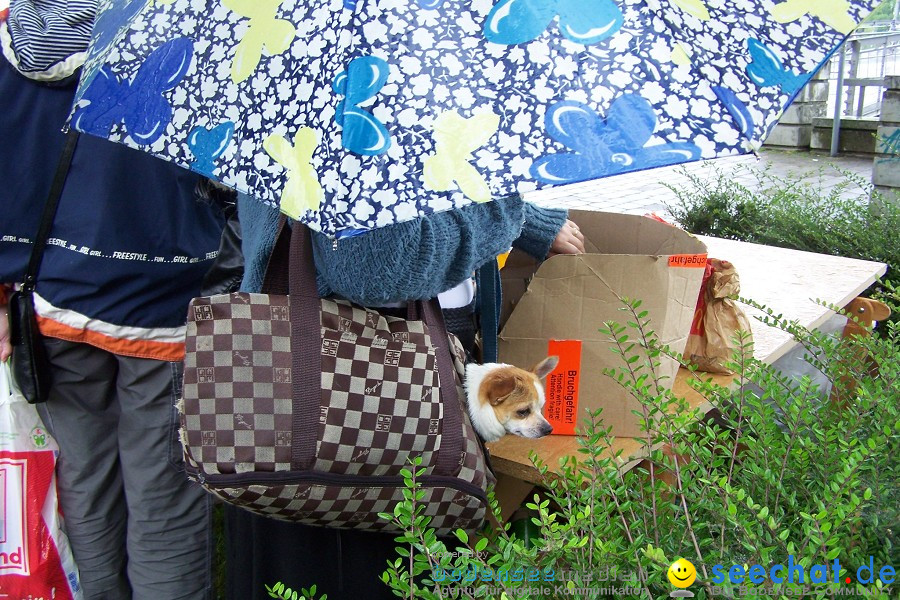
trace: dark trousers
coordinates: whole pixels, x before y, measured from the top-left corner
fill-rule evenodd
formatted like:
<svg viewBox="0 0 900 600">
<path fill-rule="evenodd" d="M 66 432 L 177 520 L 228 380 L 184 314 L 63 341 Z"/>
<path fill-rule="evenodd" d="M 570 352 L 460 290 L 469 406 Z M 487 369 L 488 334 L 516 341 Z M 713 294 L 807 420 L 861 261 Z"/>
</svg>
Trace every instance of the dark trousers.
<svg viewBox="0 0 900 600">
<path fill-rule="evenodd" d="M 395 598 L 389 587 L 380 581 L 380 576 L 387 567 L 387 561 L 397 559 L 393 534 L 304 526 L 255 515 L 243 509 L 225 504 L 226 572 L 226 599 L 231 600 L 271 600 L 266 585 L 270 590 L 278 581 L 295 591 L 317 585 L 317 595 L 326 594 L 330 600 L 386 600 Z"/>
<path fill-rule="evenodd" d="M 68 538 L 78 567 L 85 600 L 203 600 L 211 596 L 211 573 L 210 496 L 186 478 L 177 431 L 176 397 L 180 389 L 181 364 L 147 359 L 118 356 L 86 344 L 46 338 L 44 342 L 53 370 L 53 384 L 49 401 L 36 406 L 44 423 L 61 447 L 57 469 L 57 485 Z"/>
</svg>

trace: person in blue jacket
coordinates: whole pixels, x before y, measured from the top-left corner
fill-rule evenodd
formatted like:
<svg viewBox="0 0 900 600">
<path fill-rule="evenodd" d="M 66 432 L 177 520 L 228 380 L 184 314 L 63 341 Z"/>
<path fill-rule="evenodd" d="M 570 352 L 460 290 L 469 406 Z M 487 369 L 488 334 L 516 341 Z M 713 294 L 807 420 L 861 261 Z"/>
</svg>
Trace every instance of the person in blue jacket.
<svg viewBox="0 0 900 600">
<path fill-rule="evenodd" d="M 336 241 L 314 231 L 313 249 L 319 296 L 335 295 L 368 306 L 375 307 L 434 297 L 471 279 L 473 271 L 515 246 L 541 261 L 552 254 L 571 254 L 584 252 L 584 238 L 565 210 L 540 208 L 515 196 L 431 215 Z M 393 534 L 305 526 L 256 515 L 238 507 L 225 504 L 226 560 L 226 597 L 232 600 L 270 599 L 268 589 L 280 582 L 293 590 L 317 585 L 317 593 L 338 600 L 374 600 L 394 598 L 392 591 L 379 580 L 388 560 L 397 559 Z M 279 216 L 276 211 L 248 196 L 237 196 L 245 264 L 242 291 L 259 292 L 274 243 Z M 453 319 L 446 319 L 447 310 L 442 302 L 448 329 L 454 334 Z M 472 305 L 458 308 L 472 312 Z"/>
<path fill-rule="evenodd" d="M 38 322 L 51 363 L 52 388 L 49 400 L 37 409 L 60 448 L 57 473 L 59 499 L 85 600 L 203 600 L 211 597 L 210 496 L 185 478 L 175 405 L 180 386 L 187 304 L 199 292 L 203 276 L 215 257 L 223 226 L 221 210 L 198 197 L 200 177 L 142 152 L 82 134 L 77 143 L 39 273 L 36 302 Z M 7 21 L 0 23 L 3 55 L 0 59 L 0 156 L 4 185 L 0 187 L 0 283 L 14 284 L 22 280 L 66 136 L 62 131 L 73 102 L 78 69 L 84 58 L 96 9 L 96 0 L 41 1 L 13 0 Z M 0 296 L 0 358 L 6 360 L 11 351 L 4 302 Z"/>
</svg>

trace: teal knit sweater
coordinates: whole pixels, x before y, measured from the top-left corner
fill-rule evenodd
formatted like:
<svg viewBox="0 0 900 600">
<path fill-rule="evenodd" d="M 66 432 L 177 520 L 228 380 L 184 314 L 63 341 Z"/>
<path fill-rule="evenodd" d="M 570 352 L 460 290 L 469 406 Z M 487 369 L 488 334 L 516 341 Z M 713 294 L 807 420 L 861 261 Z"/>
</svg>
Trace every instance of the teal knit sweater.
<svg viewBox="0 0 900 600">
<path fill-rule="evenodd" d="M 429 299 L 465 280 L 479 267 L 515 246 L 540 260 L 545 258 L 552 242 L 567 218 L 567 211 L 560 209 L 544 209 L 525 202 L 517 195 L 487 203 L 470 205 L 460 209 L 437 213 L 334 242 L 326 236 L 313 232 L 313 247 L 319 296 L 337 295 L 363 305 L 376 306 L 416 299 Z M 260 292 L 266 265 L 274 243 L 279 212 L 250 197 L 238 195 L 245 269 L 242 291 Z"/>
</svg>

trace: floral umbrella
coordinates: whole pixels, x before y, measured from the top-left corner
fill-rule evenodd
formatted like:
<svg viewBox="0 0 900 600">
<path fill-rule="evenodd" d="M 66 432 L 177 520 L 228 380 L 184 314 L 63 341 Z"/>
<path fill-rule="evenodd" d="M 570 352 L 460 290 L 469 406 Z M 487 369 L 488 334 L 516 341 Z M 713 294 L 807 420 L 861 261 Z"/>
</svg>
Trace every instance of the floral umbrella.
<svg viewBox="0 0 900 600">
<path fill-rule="evenodd" d="M 218 0 L 106 0 L 101 7 L 72 116 L 75 128 L 133 146 L 201 173 L 280 208 L 328 235 L 339 236 L 515 193 L 665 165 L 748 152 L 759 146 L 794 96 L 862 18 L 879 2 L 875 0 Z"/>
</svg>

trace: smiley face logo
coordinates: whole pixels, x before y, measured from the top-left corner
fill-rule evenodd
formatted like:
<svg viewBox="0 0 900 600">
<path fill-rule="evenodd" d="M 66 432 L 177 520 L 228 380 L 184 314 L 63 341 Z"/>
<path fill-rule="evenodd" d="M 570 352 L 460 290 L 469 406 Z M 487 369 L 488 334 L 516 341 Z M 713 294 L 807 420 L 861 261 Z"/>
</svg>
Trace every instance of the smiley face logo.
<svg viewBox="0 0 900 600">
<path fill-rule="evenodd" d="M 676 587 L 681 588 L 685 588 L 691 585 L 696 580 L 696 570 L 693 564 L 684 558 L 680 558 L 669 567 L 667 574 L 669 581 Z"/>
</svg>

